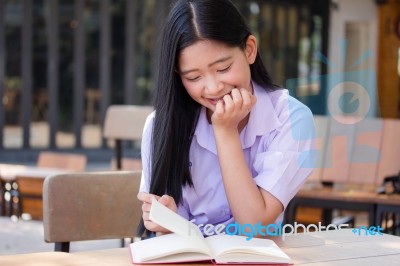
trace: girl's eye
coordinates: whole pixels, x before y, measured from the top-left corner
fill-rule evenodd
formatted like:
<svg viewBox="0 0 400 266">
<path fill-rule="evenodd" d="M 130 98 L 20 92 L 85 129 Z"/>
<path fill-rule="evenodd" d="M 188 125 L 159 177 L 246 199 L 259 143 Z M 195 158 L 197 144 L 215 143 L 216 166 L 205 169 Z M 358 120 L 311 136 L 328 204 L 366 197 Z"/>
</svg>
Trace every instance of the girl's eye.
<svg viewBox="0 0 400 266">
<path fill-rule="evenodd" d="M 196 77 L 192 78 L 187 78 L 187 80 L 192 82 L 197 80 L 201 77 Z"/>
<path fill-rule="evenodd" d="M 217 71 L 217 72 L 222 73 L 227 72 L 230 68 L 232 65 L 233 64 L 230 65 L 227 67 L 223 69 Z"/>
</svg>

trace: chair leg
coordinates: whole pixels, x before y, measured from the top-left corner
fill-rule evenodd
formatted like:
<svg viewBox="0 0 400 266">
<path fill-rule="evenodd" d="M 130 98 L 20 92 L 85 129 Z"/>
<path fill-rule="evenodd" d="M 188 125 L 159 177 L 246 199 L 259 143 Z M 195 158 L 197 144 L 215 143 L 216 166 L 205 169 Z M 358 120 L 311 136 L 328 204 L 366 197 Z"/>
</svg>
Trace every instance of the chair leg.
<svg viewBox="0 0 400 266">
<path fill-rule="evenodd" d="M 54 251 L 56 251 L 67 252 L 68 254 L 70 247 L 70 242 L 55 242 L 55 247 Z"/>
<path fill-rule="evenodd" d="M 331 222 L 332 224 L 332 217 L 333 217 L 332 213 L 332 209 L 323 209 L 322 212 L 322 224 L 325 225 L 325 226 L 330 224 Z"/>
<path fill-rule="evenodd" d="M 13 186 L 10 192 L 10 216 L 15 215 L 19 218 L 23 217 L 22 216 L 23 211 L 22 202 L 23 201 L 21 196 L 17 188 Z"/>
<path fill-rule="evenodd" d="M 13 199 L 11 191 L 9 191 L 10 198 L 8 202 L 8 211 L 7 216 L 11 217 L 13 214 Z"/>
<path fill-rule="evenodd" d="M 0 216 L 5 216 L 5 200 L 3 191 L 0 192 L 1 193 L 0 206 Z"/>
<path fill-rule="evenodd" d="M 6 191 L 5 184 L 0 178 L 0 193 L 1 197 L 0 202 L 0 216 L 5 216 L 6 212 L 6 208 L 5 195 Z"/>
<path fill-rule="evenodd" d="M 117 170 L 122 170 L 122 140 L 118 139 L 116 139 L 115 142 L 115 146 L 116 162 L 116 166 Z"/>
</svg>

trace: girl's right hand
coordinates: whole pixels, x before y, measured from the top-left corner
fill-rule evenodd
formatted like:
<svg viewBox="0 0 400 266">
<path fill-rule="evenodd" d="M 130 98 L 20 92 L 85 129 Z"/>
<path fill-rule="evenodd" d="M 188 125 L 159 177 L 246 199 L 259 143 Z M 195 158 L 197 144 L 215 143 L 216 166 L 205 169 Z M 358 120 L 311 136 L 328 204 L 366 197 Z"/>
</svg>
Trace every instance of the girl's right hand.
<svg viewBox="0 0 400 266">
<path fill-rule="evenodd" d="M 214 129 L 218 128 L 227 129 L 231 131 L 235 129 L 239 129 L 238 126 L 249 114 L 256 102 L 256 98 L 249 89 L 241 89 L 233 88 L 230 94 L 225 95 L 222 100 L 219 100 L 216 105 L 216 108 L 214 112 L 211 117 L 212 125 Z"/>
<path fill-rule="evenodd" d="M 159 234 L 171 233 L 169 230 L 155 223 L 149 219 L 149 214 L 151 207 L 153 197 L 154 198 L 159 202 L 170 209 L 175 212 L 177 212 L 177 206 L 174 200 L 171 196 L 165 195 L 161 197 L 157 196 L 158 195 L 151 194 L 144 192 L 139 192 L 137 196 L 138 199 L 143 202 L 142 207 L 143 214 L 142 216 L 144 223 L 145 228 L 149 230 L 150 231 L 155 232 Z"/>
</svg>

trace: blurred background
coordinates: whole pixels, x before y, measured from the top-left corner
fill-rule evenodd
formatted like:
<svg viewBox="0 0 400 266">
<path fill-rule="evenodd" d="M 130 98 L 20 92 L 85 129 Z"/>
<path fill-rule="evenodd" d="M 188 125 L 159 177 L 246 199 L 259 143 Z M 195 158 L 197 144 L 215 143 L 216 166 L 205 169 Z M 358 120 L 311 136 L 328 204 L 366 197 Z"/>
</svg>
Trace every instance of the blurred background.
<svg viewBox="0 0 400 266">
<path fill-rule="evenodd" d="M 163 25 L 173 0 L 0 0 L 0 164 L 15 163 L 26 165 L 35 165 L 41 152 L 77 153 L 86 156 L 88 160 L 87 170 L 110 169 L 110 161 L 117 145 L 103 136 L 106 111 L 110 105 L 151 105 L 154 80 L 157 73 L 158 49 Z M 258 40 L 259 51 L 267 68 L 276 84 L 286 87 L 292 95 L 311 108 L 314 115 L 329 116 L 351 115 L 374 118 L 400 118 L 400 0 L 232 0 L 246 17 Z M 52 250 L 54 246 L 43 242 L 43 226 L 41 221 L 24 221 L 14 216 L 15 224 L 7 216 L 0 220 L 0 254 L 8 254 Z M 123 140 L 124 156 L 140 158 L 139 143 Z M 16 183 L 9 182 L 4 185 L 8 198 L 2 197 L 2 203 L 20 203 L 13 200 L 13 192 L 17 193 Z M 367 224 L 366 214 L 357 214 L 357 225 Z M 338 100 L 339 110 L 330 109 L 331 103 Z M 118 240 L 109 243 L 110 248 L 119 246 Z M 320 219 L 318 215 L 305 213 L 308 217 Z M 41 183 L 37 188 L 41 199 Z M 338 93 L 344 97 L 335 98 Z"/>
<path fill-rule="evenodd" d="M 163 22 L 173 1 L 169 0 L 0 0 L 0 162 L 34 162 L 41 150 L 75 151 L 86 154 L 90 161 L 109 161 L 113 153 L 111 145 L 102 136 L 102 128 L 107 107 L 112 104 L 151 105 L 154 77 L 157 71 L 157 54 Z M 346 79 L 346 73 L 358 73 L 357 77 L 367 90 L 371 105 L 367 116 L 399 118 L 399 90 L 400 1 L 396 0 L 233 0 L 247 19 L 259 42 L 260 53 L 276 84 L 287 87 L 294 96 L 309 106 L 315 115 L 326 115 L 330 88 L 329 77 L 333 73 L 342 73 L 341 78 Z M 363 102 L 363 95 L 356 95 Z"/>
</svg>

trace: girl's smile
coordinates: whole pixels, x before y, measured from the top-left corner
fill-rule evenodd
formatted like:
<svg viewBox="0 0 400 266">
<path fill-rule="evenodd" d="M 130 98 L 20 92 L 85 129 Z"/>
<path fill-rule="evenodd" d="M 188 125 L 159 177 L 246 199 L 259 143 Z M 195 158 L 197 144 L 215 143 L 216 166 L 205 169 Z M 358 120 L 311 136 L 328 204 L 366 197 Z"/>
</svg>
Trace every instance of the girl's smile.
<svg viewBox="0 0 400 266">
<path fill-rule="evenodd" d="M 226 95 L 229 95 L 230 97 L 231 93 L 231 92 L 228 93 L 220 97 L 214 98 L 209 98 L 208 100 L 211 104 L 215 106 L 218 102 L 219 101 L 223 101 L 223 97 Z"/>
</svg>

